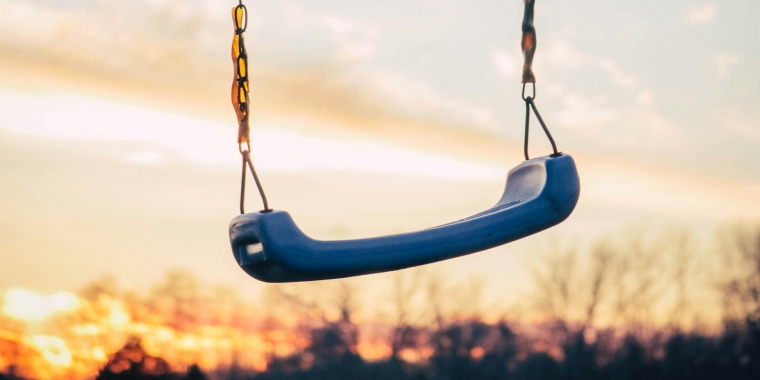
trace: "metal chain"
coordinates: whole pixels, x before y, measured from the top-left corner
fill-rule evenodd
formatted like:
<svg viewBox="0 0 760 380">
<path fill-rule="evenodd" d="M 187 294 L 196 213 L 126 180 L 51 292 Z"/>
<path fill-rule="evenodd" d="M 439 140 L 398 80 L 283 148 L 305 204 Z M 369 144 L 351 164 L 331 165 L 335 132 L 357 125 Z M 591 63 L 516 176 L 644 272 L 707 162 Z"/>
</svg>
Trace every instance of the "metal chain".
<svg viewBox="0 0 760 380">
<path fill-rule="evenodd" d="M 247 28 L 248 21 L 247 8 L 240 0 L 238 5 L 233 8 L 233 19 L 235 31 L 232 46 L 232 57 L 235 69 L 231 95 L 239 125 L 238 138 L 239 150 L 242 156 L 242 170 L 240 204 L 240 213 L 245 214 L 245 199 L 246 169 L 249 168 L 255 181 L 263 202 L 264 208 L 263 212 L 271 211 L 264 191 L 254 167 L 250 155 L 251 147 L 249 117 L 250 108 L 248 72 L 248 56 L 245 48 L 244 33 Z"/>
<path fill-rule="evenodd" d="M 241 0 L 239 4 L 233 8 L 233 19 L 235 31 L 232 47 L 232 58 L 235 65 L 235 69 L 232 90 L 232 100 L 238 120 L 239 127 L 238 140 L 241 152 L 246 147 L 242 144 L 250 144 L 249 108 L 248 56 L 245 46 L 244 33 L 247 28 L 248 19 L 247 12 L 247 8 L 243 5 Z"/>
<path fill-rule="evenodd" d="M 525 7 L 524 16 L 522 24 L 522 33 L 521 46 L 524 57 L 524 61 L 522 81 L 524 83 L 535 83 L 535 77 L 532 70 L 532 64 L 537 42 L 536 37 L 536 31 L 533 24 L 535 0 L 524 0 Z"/>
<path fill-rule="evenodd" d="M 522 25 L 522 33 L 521 46 L 524 57 L 524 62 L 522 80 L 523 85 L 522 90 L 522 98 L 526 104 L 525 128 L 524 147 L 524 155 L 526 160 L 530 160 L 528 151 L 530 112 L 532 109 L 549 140 L 553 149 L 553 157 L 561 154 L 557 149 L 555 142 L 552 136 L 538 111 L 534 101 L 536 97 L 536 79 L 532 69 L 532 65 L 537 45 L 536 30 L 533 24 L 535 0 L 524 0 L 525 8 L 524 17 Z M 526 97 L 525 90 L 528 83 L 532 84 L 532 95 Z"/>
</svg>

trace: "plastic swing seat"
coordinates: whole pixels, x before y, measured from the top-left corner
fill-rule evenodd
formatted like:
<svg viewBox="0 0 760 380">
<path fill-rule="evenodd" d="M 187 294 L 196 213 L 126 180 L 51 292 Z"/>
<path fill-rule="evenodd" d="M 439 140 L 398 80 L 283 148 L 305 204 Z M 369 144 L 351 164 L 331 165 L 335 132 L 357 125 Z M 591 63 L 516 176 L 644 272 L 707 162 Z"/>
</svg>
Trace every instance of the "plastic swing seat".
<svg viewBox="0 0 760 380">
<path fill-rule="evenodd" d="M 580 192 L 580 183 L 574 160 L 567 153 L 528 159 L 509 172 L 503 196 L 495 206 L 483 212 L 455 222 L 415 232 L 371 238 L 339 241 L 324 241 L 311 239 L 298 228 L 289 214 L 284 211 L 255 212 L 241 215 L 232 220 L 229 230 L 233 253 L 238 264 L 248 275 L 265 282 L 294 282 L 332 279 L 398 270 L 462 256 L 502 245 L 547 229 L 565 220 L 575 208 Z"/>
<path fill-rule="evenodd" d="M 240 207 L 241 215 L 232 220 L 229 231 L 233 254 L 240 267 L 252 277 L 265 282 L 292 282 L 334 279 L 397 270 L 453 258 L 499 246 L 544 230 L 564 221 L 574 210 L 580 193 L 579 177 L 572 157 L 558 152 L 556 145 L 535 104 L 536 90 L 532 64 L 536 47 L 535 28 L 533 24 L 535 0 L 525 1 L 521 46 L 525 60 L 522 78 L 522 98 L 526 103 L 524 162 L 509 171 L 504 192 L 498 203 L 488 210 L 458 221 L 421 231 L 373 238 L 337 241 L 323 241 L 311 239 L 300 230 L 287 212 L 270 210 L 263 189 L 254 169 L 250 156 L 248 77 L 247 57 L 243 34 L 247 26 L 247 10 L 241 1 L 233 10 L 235 33 L 232 48 L 232 57 L 235 64 L 235 75 L 232 88 L 232 98 L 239 124 L 238 141 L 243 160 Z M 531 108 L 552 146 L 554 155 L 529 159 L 528 148 L 530 114 Z M 250 168 L 263 201 L 265 211 L 244 214 L 246 167 Z M 525 96 L 528 83 L 532 86 L 532 95 Z"/>
</svg>

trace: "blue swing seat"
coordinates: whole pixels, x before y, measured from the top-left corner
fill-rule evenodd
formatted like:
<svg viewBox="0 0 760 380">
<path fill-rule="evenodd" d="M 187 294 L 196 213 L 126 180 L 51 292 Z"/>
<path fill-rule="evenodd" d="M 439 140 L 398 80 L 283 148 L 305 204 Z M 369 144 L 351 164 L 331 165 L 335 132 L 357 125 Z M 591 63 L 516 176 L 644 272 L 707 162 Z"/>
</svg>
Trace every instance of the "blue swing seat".
<svg viewBox="0 0 760 380">
<path fill-rule="evenodd" d="M 580 183 L 574 160 L 566 153 L 527 160 L 510 171 L 502 198 L 495 206 L 486 211 L 455 222 L 415 232 L 372 238 L 337 241 L 322 241 L 309 238 L 298 228 L 289 214 L 283 210 L 242 214 L 231 221 L 229 232 L 234 257 L 242 269 L 251 276 L 261 281 L 274 283 L 325 280 L 397 270 L 453 258 L 499 246 L 544 230 L 560 223 L 573 212 L 580 193 Z"/>
</svg>

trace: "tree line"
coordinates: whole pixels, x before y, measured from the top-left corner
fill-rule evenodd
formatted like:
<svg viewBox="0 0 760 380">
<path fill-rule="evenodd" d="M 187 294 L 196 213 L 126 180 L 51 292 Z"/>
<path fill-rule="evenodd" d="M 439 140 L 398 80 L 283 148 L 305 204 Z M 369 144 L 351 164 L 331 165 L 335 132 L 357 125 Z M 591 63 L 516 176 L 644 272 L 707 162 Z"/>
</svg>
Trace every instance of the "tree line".
<svg viewBox="0 0 760 380">
<path fill-rule="evenodd" d="M 485 284 L 476 278 L 452 283 L 446 274 L 422 268 L 389 274 L 384 295 L 369 294 L 360 281 L 344 280 L 305 284 L 267 285 L 258 303 L 245 302 L 231 288 L 207 286 L 187 272 L 171 272 L 145 296 L 122 290 L 109 278 L 92 283 L 78 292 L 89 306 L 50 321 L 51 329 L 82 347 L 95 346 L 109 347 L 108 360 L 93 373 L 98 379 L 344 379 L 727 379 L 760 379 L 760 227 L 738 226 L 722 231 L 714 247 L 701 246 L 687 231 L 670 231 L 654 236 L 637 230 L 621 238 L 599 240 L 584 252 L 572 245 L 549 244 L 545 252 L 538 252 L 531 266 L 532 286 L 510 308 L 499 308 L 483 299 Z M 132 323 L 163 325 L 173 332 L 172 341 L 152 344 L 163 357 L 149 355 L 140 338 L 114 325 L 114 302 L 119 304 Z M 209 330 L 209 326 L 224 327 L 223 334 L 237 336 L 222 353 L 181 348 L 180 340 Z M 16 346 L 16 362 L 10 359 L 2 378 L 23 378 L 23 361 Z M 101 326 L 84 340 L 72 331 L 72 326 Z M 0 318 L 0 329 L 23 332 L 23 325 Z M 367 316 L 368 303 L 383 303 L 382 316 Z M 220 358 L 211 366 L 197 366 L 212 353 Z M 251 345 L 245 332 L 257 333 L 260 345 Z M 0 352 L 13 353 L 8 344 L 0 339 Z M 255 353 L 263 354 L 263 362 L 252 366 Z"/>
</svg>

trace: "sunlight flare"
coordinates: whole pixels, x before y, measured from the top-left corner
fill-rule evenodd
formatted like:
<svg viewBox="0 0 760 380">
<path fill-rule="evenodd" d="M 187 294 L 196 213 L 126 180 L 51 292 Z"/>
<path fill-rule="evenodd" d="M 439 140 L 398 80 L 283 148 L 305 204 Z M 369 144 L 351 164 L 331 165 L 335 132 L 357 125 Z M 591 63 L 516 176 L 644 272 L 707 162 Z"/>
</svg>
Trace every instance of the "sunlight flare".
<svg viewBox="0 0 760 380">
<path fill-rule="evenodd" d="M 2 309 L 2 313 L 13 318 L 24 321 L 31 322 L 41 321 L 53 314 L 59 312 L 75 310 L 79 305 L 79 300 L 75 295 L 65 292 L 58 292 L 50 296 L 45 296 L 24 289 L 14 288 L 7 291 L 5 295 Z"/>
</svg>

